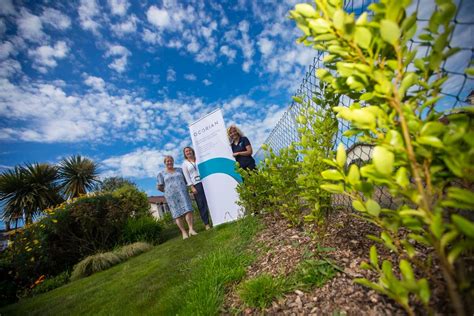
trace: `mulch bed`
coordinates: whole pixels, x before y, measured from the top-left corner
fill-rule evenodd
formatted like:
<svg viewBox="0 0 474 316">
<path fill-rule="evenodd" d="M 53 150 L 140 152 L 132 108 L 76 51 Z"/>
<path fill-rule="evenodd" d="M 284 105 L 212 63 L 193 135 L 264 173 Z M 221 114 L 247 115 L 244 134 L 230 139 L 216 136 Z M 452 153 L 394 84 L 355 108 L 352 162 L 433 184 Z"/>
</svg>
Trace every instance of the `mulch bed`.
<svg viewBox="0 0 474 316">
<path fill-rule="evenodd" d="M 282 217 L 268 214 L 260 215 L 265 227 L 256 237 L 252 247 L 257 252 L 258 256 L 254 263 L 248 268 L 246 278 L 249 279 L 264 273 L 276 276 L 289 275 L 309 253 L 321 254 L 320 247 L 328 247 L 333 248 L 322 254 L 336 264 L 342 271 L 320 288 L 314 288 L 309 291 L 298 290 L 286 294 L 281 298 L 273 302 L 270 307 L 263 310 L 245 307 L 233 288 L 227 293 L 221 314 L 269 315 L 382 315 L 406 315 L 405 311 L 392 300 L 369 289 L 354 283 L 352 278 L 363 277 L 374 280 L 375 275 L 370 271 L 360 269 L 360 262 L 368 260 L 369 248 L 374 243 L 366 238 L 367 234 L 379 235 L 378 229 L 371 224 L 361 219 L 351 216 L 348 212 L 340 211 L 328 218 L 330 224 L 323 243 L 319 242 L 301 229 L 288 226 L 288 222 Z M 445 315 L 450 314 L 449 305 L 445 300 L 449 297 L 440 282 L 433 282 L 440 285 L 432 290 L 434 310 L 438 313 Z M 378 247 L 380 261 L 393 255 L 386 251 L 382 247 Z M 417 314 L 424 314 L 424 310 L 416 307 Z"/>
</svg>

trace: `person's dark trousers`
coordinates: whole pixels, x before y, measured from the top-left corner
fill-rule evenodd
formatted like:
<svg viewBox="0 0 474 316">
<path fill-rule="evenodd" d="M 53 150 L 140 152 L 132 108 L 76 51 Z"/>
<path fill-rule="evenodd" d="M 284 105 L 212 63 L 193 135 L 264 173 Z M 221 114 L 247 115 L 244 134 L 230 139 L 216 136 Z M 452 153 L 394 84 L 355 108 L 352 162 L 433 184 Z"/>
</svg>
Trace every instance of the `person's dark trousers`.
<svg viewBox="0 0 474 316">
<path fill-rule="evenodd" d="M 193 186 L 197 189 L 197 194 L 194 194 L 195 199 L 200 213 L 200 216 L 202 220 L 205 225 L 209 225 L 209 212 L 207 202 L 202 183 L 197 183 L 197 184 Z"/>
</svg>

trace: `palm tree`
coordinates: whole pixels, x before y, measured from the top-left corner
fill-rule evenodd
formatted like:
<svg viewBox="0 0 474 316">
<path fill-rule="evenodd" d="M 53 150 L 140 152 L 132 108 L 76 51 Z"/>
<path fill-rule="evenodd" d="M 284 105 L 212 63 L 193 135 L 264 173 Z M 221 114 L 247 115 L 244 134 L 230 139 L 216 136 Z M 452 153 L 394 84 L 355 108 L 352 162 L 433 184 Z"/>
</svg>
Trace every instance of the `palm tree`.
<svg viewBox="0 0 474 316">
<path fill-rule="evenodd" d="M 61 179 L 61 186 L 66 197 L 69 198 L 73 198 L 85 193 L 93 188 L 95 183 L 98 182 L 98 165 L 90 159 L 78 155 L 74 155 L 68 158 L 64 158 L 59 165 L 59 175 Z"/>
<path fill-rule="evenodd" d="M 58 177 L 57 168 L 46 164 L 36 164 L 27 164 L 24 166 L 17 166 L 13 169 L 7 170 L 0 175 L 0 200 L 3 205 L 3 212 L 2 216 L 5 221 L 9 222 L 23 218 L 27 224 L 32 222 L 33 218 L 47 208 L 63 201 L 59 193 L 59 189 L 57 185 Z"/>
</svg>

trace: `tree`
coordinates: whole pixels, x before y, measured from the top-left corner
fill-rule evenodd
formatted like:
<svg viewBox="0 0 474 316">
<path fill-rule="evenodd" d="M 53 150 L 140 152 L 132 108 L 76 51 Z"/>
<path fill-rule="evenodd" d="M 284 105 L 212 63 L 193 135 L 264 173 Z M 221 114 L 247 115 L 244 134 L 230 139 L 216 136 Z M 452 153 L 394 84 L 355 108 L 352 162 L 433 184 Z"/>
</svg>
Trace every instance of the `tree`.
<svg viewBox="0 0 474 316">
<path fill-rule="evenodd" d="M 57 168 L 46 164 L 34 163 L 36 164 L 27 164 L 24 166 L 17 166 L 13 169 L 7 170 L 0 175 L 0 200 L 3 205 L 3 219 L 7 222 L 24 218 L 27 224 L 32 222 L 34 216 L 38 215 L 41 211 L 63 201 L 59 193 Z"/>
<path fill-rule="evenodd" d="M 116 190 L 124 186 L 131 186 L 136 187 L 135 183 L 129 180 L 122 177 L 107 177 L 99 183 L 94 187 L 94 191 L 107 192 L 111 192 Z"/>
<path fill-rule="evenodd" d="M 90 159 L 78 155 L 74 155 L 68 158 L 64 158 L 59 165 L 59 174 L 61 181 L 61 187 L 66 198 L 74 198 L 86 193 L 87 191 L 91 190 L 98 181 L 98 165 Z"/>
</svg>

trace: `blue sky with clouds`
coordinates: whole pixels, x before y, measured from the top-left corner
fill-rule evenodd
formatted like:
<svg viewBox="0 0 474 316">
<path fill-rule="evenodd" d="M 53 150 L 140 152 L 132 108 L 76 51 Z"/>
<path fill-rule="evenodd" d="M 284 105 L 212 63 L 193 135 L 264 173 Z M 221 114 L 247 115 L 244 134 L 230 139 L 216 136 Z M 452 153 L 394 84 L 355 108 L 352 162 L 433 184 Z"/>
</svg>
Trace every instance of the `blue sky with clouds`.
<svg viewBox="0 0 474 316">
<path fill-rule="evenodd" d="M 99 163 L 102 177 L 116 175 L 132 179 L 149 195 L 156 195 L 155 176 L 162 167 L 163 155 L 172 154 L 181 163 L 181 148 L 191 144 L 187 124 L 217 108 L 222 108 L 227 125 L 236 122 L 248 136 L 257 150 L 286 110 L 315 54 L 313 49 L 294 43 L 300 33 L 286 15 L 298 0 L 279 1 L 261 0 L 220 0 L 158 1 L 136 0 L 20 1 L 0 0 L 0 168 L 4 169 L 26 162 L 58 162 L 61 158 L 75 154 L 85 155 Z M 455 1 L 463 6 L 458 13 L 452 45 L 467 48 L 447 62 L 446 69 L 458 73 L 447 81 L 444 90 L 464 98 L 474 86 L 472 78 L 467 79 L 463 72 L 472 58 L 474 1 Z M 420 31 L 435 8 L 432 0 L 414 1 L 411 10 L 419 10 Z M 348 1 L 356 7 L 367 0 Z"/>
<path fill-rule="evenodd" d="M 312 49 L 294 43 L 300 33 L 286 15 L 297 1 L 221 1 L 130 1 L 126 0 L 28 1 L 0 0 L 0 164 L 3 169 L 25 162 L 57 162 L 63 157 L 75 154 L 85 155 L 100 163 L 102 176 L 120 175 L 131 179 L 150 195 L 159 194 L 155 189 L 155 175 L 162 166 L 162 156 L 172 154 L 181 162 L 181 149 L 191 143 L 187 127 L 189 123 L 218 107 L 223 109 L 226 122 L 239 124 L 257 149 L 286 109 L 315 53 Z"/>
</svg>

